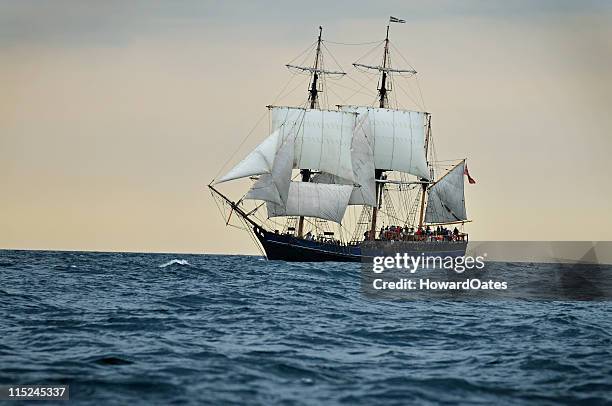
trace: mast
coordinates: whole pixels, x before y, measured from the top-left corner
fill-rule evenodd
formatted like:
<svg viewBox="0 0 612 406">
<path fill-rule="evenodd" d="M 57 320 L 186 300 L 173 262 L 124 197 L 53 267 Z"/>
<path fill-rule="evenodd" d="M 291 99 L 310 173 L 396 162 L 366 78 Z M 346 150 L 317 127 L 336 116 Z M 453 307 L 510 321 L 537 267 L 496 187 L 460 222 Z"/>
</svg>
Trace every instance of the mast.
<svg viewBox="0 0 612 406">
<path fill-rule="evenodd" d="M 382 70 L 381 71 L 382 75 L 381 80 L 381 85 L 379 91 L 379 107 L 384 108 L 386 107 L 388 101 L 386 84 L 387 74 L 386 67 L 387 69 L 388 51 L 389 40 L 388 38 L 389 30 L 390 26 L 388 24 L 387 26 L 384 51 L 383 58 Z"/>
<path fill-rule="evenodd" d="M 318 107 L 318 95 L 319 91 L 317 85 L 319 72 L 319 68 L 321 56 L 322 26 L 319 26 L 319 32 L 315 57 L 314 66 L 312 70 L 312 75 L 311 86 L 309 90 L 309 96 L 308 100 L 310 109 L 314 109 Z M 302 178 L 302 182 L 310 182 L 311 173 L 310 169 L 301 169 L 300 172 Z M 297 237 L 303 237 L 304 216 L 300 216 L 298 222 Z"/>
<path fill-rule="evenodd" d="M 311 110 L 318 107 L 318 92 L 317 83 L 318 79 L 319 67 L 321 56 L 322 29 L 322 26 L 319 26 L 319 34 L 317 42 L 317 46 L 316 51 L 314 65 L 312 72 L 313 72 L 312 78 L 311 87 L 309 91 L 309 105 Z"/>
<path fill-rule="evenodd" d="M 379 108 L 385 108 L 388 102 L 387 89 L 387 72 L 389 37 L 389 29 L 390 25 L 387 25 L 382 67 L 381 72 L 381 85 L 379 89 Z M 382 206 L 382 191 L 384 186 L 382 183 L 378 182 L 382 177 L 384 170 L 376 169 L 375 171 L 376 187 L 375 185 L 376 206 L 373 207 L 372 214 L 370 234 L 369 236 L 371 240 L 375 240 L 377 224 L 377 220 L 378 208 Z"/>
<path fill-rule="evenodd" d="M 428 183 L 423 183 L 422 185 L 421 200 L 420 205 L 419 224 L 419 228 L 422 228 L 424 220 L 425 208 L 425 202 Z M 427 128 L 425 138 L 425 156 L 428 160 L 428 148 L 431 130 L 431 115 L 427 113 Z"/>
</svg>

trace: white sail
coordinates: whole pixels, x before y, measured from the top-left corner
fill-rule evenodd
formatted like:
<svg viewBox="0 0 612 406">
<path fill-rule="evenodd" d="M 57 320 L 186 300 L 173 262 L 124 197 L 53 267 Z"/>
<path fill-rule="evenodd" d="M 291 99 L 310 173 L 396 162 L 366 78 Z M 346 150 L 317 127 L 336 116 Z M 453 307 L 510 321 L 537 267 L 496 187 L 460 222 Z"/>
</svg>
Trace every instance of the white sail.
<svg viewBox="0 0 612 406">
<path fill-rule="evenodd" d="M 271 174 L 265 174 L 260 176 L 258 180 L 253 184 L 243 199 L 248 200 L 260 200 L 277 204 L 283 204 L 282 198 Z"/>
<path fill-rule="evenodd" d="M 295 132 L 295 146 L 294 169 L 309 169 L 323 171 L 354 182 L 353 169 L 351 159 L 351 140 L 356 121 L 356 114 L 342 111 L 312 110 L 290 107 L 272 107 L 271 112 L 272 130 L 279 129 L 283 139 L 287 137 L 287 132 Z"/>
<path fill-rule="evenodd" d="M 464 191 L 464 181 L 465 161 L 462 162 L 438 180 L 429 190 L 429 194 L 427 206 L 425 214 L 425 222 L 430 223 L 441 223 L 461 221 L 467 219 L 465 206 Z"/>
<path fill-rule="evenodd" d="M 306 182 L 291 182 L 286 205 L 279 205 L 268 201 L 267 205 L 268 217 L 289 216 L 299 216 L 314 217 L 341 223 L 343 217 L 346 210 L 351 193 L 353 189 L 353 185 L 346 185 L 326 184 Z"/>
<path fill-rule="evenodd" d="M 376 206 L 376 192 L 373 136 L 371 132 L 370 114 L 362 114 L 359 118 L 353 135 L 351 155 L 356 186 L 350 197 L 349 204 L 354 205 L 363 205 Z"/>
<path fill-rule="evenodd" d="M 430 176 L 428 170 L 424 146 L 425 142 L 425 113 L 420 112 L 361 106 L 343 106 L 341 110 L 362 113 L 369 112 L 370 133 L 374 136 L 374 161 L 376 169 L 402 171 L 426 179 Z"/>
<path fill-rule="evenodd" d="M 356 128 L 353 133 L 351 155 L 355 180 L 355 186 L 351 194 L 349 201 L 349 205 L 365 205 L 376 206 L 375 187 L 375 172 L 373 156 L 373 148 L 371 144 L 371 136 L 369 136 L 370 126 L 367 113 L 359 117 Z M 317 183 L 336 184 L 351 185 L 354 183 L 347 180 L 325 172 L 314 175 L 311 181 Z"/>
<path fill-rule="evenodd" d="M 280 131 L 277 129 L 271 134 L 248 155 L 227 173 L 216 181 L 215 184 L 241 178 L 269 173 L 271 173 L 274 160 L 277 150 L 279 142 L 279 137 Z"/>
<path fill-rule="evenodd" d="M 293 163 L 294 145 L 294 141 L 293 137 L 289 136 L 278 149 L 275 156 L 272 169 L 270 174 L 262 174 L 259 178 L 253 185 L 246 195 L 245 199 L 261 200 L 278 204 L 283 206 L 287 201 Z"/>
</svg>

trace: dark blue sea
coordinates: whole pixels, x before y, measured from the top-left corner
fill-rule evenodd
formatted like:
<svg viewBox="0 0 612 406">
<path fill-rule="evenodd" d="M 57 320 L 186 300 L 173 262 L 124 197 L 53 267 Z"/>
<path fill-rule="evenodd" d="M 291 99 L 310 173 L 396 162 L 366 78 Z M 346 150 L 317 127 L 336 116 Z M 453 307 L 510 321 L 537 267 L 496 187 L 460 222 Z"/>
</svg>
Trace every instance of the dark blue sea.
<svg viewBox="0 0 612 406">
<path fill-rule="evenodd" d="M 451 300 L 385 301 L 364 298 L 360 289 L 359 264 L 296 264 L 266 261 L 259 257 L 240 256 L 63 252 L 0 251 L 0 384 L 69 384 L 71 401 L 91 405 L 116 404 L 259 404 L 308 405 L 331 404 L 357 405 L 456 404 L 612 404 L 612 303 L 603 301 L 472 301 Z"/>
</svg>

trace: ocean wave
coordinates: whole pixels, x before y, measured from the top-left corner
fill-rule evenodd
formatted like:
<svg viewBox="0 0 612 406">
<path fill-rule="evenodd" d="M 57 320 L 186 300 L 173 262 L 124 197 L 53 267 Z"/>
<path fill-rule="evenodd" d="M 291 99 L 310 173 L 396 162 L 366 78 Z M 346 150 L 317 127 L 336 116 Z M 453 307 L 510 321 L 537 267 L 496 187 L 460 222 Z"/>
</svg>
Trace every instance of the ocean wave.
<svg viewBox="0 0 612 406">
<path fill-rule="evenodd" d="M 164 268 L 172 265 L 187 266 L 191 266 L 191 265 L 187 260 L 181 259 L 173 259 L 163 264 L 159 265 L 160 268 Z"/>
</svg>

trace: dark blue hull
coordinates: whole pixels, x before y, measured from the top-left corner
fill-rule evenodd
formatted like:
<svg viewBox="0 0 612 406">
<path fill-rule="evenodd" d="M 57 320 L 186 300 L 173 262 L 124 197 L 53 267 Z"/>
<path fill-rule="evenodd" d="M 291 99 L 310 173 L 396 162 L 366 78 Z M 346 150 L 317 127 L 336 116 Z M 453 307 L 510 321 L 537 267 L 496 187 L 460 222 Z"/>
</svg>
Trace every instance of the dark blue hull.
<svg viewBox="0 0 612 406">
<path fill-rule="evenodd" d="M 281 260 L 295 262 L 324 262 L 328 261 L 345 262 L 358 262 L 362 260 L 360 245 L 341 245 L 323 242 L 307 240 L 289 235 L 278 234 L 269 232 L 262 229 L 255 229 L 255 234 L 263 247 L 269 260 Z"/>
<path fill-rule="evenodd" d="M 258 227 L 254 229 L 255 234 L 262 246 L 269 260 L 282 260 L 292 262 L 325 262 L 329 261 L 342 262 L 359 262 L 370 259 L 377 255 L 392 255 L 392 252 L 404 252 L 410 255 L 420 255 L 424 253 L 429 255 L 458 257 L 464 255 L 468 243 L 463 241 L 443 242 L 407 241 L 365 241 L 355 245 L 343 245 L 326 242 L 307 240 L 289 235 L 272 233 Z"/>
</svg>

